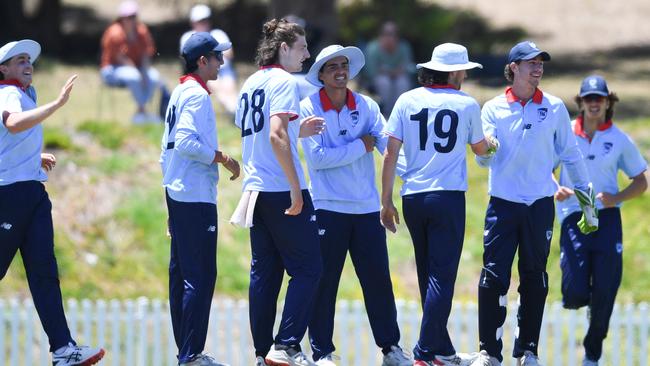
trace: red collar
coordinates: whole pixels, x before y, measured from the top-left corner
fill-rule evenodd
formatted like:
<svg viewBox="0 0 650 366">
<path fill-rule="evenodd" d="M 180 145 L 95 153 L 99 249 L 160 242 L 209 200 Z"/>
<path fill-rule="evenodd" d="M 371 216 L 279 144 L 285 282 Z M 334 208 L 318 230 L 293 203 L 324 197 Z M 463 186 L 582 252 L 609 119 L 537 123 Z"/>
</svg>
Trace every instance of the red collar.
<svg viewBox="0 0 650 366">
<path fill-rule="evenodd" d="M 338 113 L 341 110 L 336 109 L 331 100 L 327 94 L 325 88 L 321 88 L 319 92 L 320 101 L 324 112 L 331 110 L 336 110 Z M 354 96 L 352 92 L 347 88 L 346 97 L 346 104 L 349 110 L 356 110 L 356 104 Z"/>
<path fill-rule="evenodd" d="M 12 85 L 17 87 L 20 89 L 24 92 L 26 91 L 27 87 L 23 86 L 17 79 L 9 79 L 7 80 L 0 80 L 0 85 Z"/>
<path fill-rule="evenodd" d="M 425 85 L 425 87 L 433 89 L 451 89 L 458 90 L 456 86 L 449 84 L 432 84 L 428 85 Z"/>
<path fill-rule="evenodd" d="M 521 100 L 518 96 L 516 96 L 512 90 L 512 87 L 508 87 L 505 91 L 507 102 L 510 103 L 519 102 L 524 107 L 527 101 L 525 101 Z M 543 93 L 540 89 L 536 88 L 532 98 L 533 103 L 540 104 L 542 103 L 543 97 Z"/>
<path fill-rule="evenodd" d="M 193 80 L 199 83 L 207 92 L 210 96 L 211 93 L 205 82 L 196 74 L 192 73 L 184 75 L 179 79 L 181 84 L 189 80 Z"/>
<path fill-rule="evenodd" d="M 278 64 L 272 64 L 268 65 L 260 66 L 259 70 L 274 68 L 279 68 L 285 70 L 285 69 L 282 65 Z"/>
<path fill-rule="evenodd" d="M 583 116 L 581 115 L 576 118 L 576 122 L 574 126 L 574 134 L 581 137 L 588 139 L 591 143 L 591 138 L 588 136 L 584 130 L 584 123 Z M 597 130 L 600 131 L 604 131 L 612 127 L 613 123 L 612 119 L 608 120 L 604 123 L 598 126 Z"/>
</svg>

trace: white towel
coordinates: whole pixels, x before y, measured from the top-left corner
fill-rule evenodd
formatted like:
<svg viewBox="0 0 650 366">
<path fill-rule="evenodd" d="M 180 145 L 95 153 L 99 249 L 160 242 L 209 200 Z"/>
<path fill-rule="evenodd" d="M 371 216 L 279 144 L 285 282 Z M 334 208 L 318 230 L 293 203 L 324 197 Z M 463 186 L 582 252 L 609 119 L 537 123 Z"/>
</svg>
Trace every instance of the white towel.
<svg viewBox="0 0 650 366">
<path fill-rule="evenodd" d="M 253 216 L 255 205 L 259 192 L 260 191 L 244 191 L 239 201 L 237 206 L 230 219 L 229 223 L 245 228 L 249 228 L 253 226 Z"/>
</svg>

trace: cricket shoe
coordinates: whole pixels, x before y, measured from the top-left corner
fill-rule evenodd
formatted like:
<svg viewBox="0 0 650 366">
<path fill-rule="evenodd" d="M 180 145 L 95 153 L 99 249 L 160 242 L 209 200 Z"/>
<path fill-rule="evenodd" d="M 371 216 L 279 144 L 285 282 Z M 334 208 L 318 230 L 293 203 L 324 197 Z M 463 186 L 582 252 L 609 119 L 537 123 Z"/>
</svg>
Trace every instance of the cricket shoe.
<svg viewBox="0 0 650 366">
<path fill-rule="evenodd" d="M 79 346 L 69 343 L 68 345 L 60 348 L 52 353 L 53 366 L 88 366 L 96 364 L 104 357 L 105 351 L 101 348 L 93 348 L 86 346 Z"/>
<path fill-rule="evenodd" d="M 525 351 L 523 356 L 518 359 L 518 366 L 542 366 L 537 355 L 534 354 L 530 351 Z"/>
<path fill-rule="evenodd" d="M 501 366 L 501 364 L 498 360 L 498 359 L 489 355 L 486 350 L 481 350 L 478 355 L 478 356 L 475 361 L 470 365 L 475 366 Z"/>
<path fill-rule="evenodd" d="M 290 347 L 286 347 L 286 349 L 276 349 L 277 346 L 274 346 L 268 353 L 265 358 L 265 361 L 268 366 L 315 366 L 317 365 L 313 362 L 302 352 Z"/>
<path fill-rule="evenodd" d="M 464 353 L 457 353 L 450 356 L 444 356 L 436 355 L 432 363 L 433 365 L 448 366 L 468 366 L 472 365 L 475 360 L 479 357 L 479 353 L 470 353 L 472 354 Z"/>
<path fill-rule="evenodd" d="M 223 364 L 218 362 L 212 357 L 208 355 L 204 354 L 200 354 L 194 358 L 190 361 L 183 363 L 180 364 L 180 366 L 228 366 L 227 364 Z"/>
<path fill-rule="evenodd" d="M 257 356 L 256 359 L 255 366 L 268 366 L 265 361 L 264 357 L 261 356 Z"/>
<path fill-rule="evenodd" d="M 401 349 L 400 347 L 393 345 L 391 347 L 391 351 L 384 355 L 383 359 L 382 366 L 411 366 L 415 363 L 412 357 Z"/>
<path fill-rule="evenodd" d="M 321 366 L 337 366 L 335 362 L 333 361 L 340 360 L 340 357 L 337 356 L 331 353 L 329 353 L 321 358 L 315 362 L 316 365 Z"/>
<path fill-rule="evenodd" d="M 589 359 L 585 357 L 582 363 L 582 366 L 598 366 L 598 361 L 594 361 Z"/>
</svg>

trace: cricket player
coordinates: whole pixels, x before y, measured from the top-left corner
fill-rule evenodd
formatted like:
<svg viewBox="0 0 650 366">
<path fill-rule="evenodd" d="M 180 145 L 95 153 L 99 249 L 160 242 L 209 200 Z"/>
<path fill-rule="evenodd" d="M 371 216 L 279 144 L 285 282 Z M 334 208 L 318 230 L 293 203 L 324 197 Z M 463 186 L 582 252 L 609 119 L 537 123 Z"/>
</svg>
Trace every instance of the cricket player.
<svg viewBox="0 0 650 366">
<path fill-rule="evenodd" d="M 305 79 L 321 89 L 303 100 L 300 105 L 301 117 L 317 116 L 323 118 L 327 127 L 321 133 L 302 139 L 311 181 L 310 193 L 315 207 L 324 269 L 309 326 L 309 334 L 316 364 L 322 366 L 335 366 L 333 337 L 336 297 L 341 274 L 346 256 L 349 251 L 363 291 L 365 303 L 376 344 L 381 348 L 384 355 L 382 366 L 412 366 L 413 360 L 403 352 L 399 345 L 400 335 L 389 267 L 385 230 L 381 225 L 379 217 L 379 197 L 375 183 L 375 173 L 373 153 L 375 149 L 383 153 L 388 139 L 382 133 L 385 121 L 376 102 L 365 96 L 347 89 L 348 81 L 359 73 L 365 63 L 362 51 L 355 47 L 332 45 L 321 50 Z"/>
<path fill-rule="evenodd" d="M 41 45 L 32 40 L 21 40 L 7 43 L 0 48 L 0 163 L 0 280 L 4 277 L 17 251 L 20 250 L 33 302 L 49 341 L 54 366 L 93 365 L 100 361 L 105 353 L 103 349 L 76 345 L 70 333 L 65 316 L 54 249 L 54 236 L 51 210 L 52 206 L 43 182 L 47 180 L 46 170 L 51 170 L 56 162 L 52 154 L 42 154 L 43 140 L 43 128 L 41 124 L 68 101 L 76 76 L 69 78 L 54 101 L 38 107 L 35 89 L 31 86 L 34 72 L 33 62 L 40 56 Z"/>
<path fill-rule="evenodd" d="M 250 305 L 250 322 L 257 365 L 290 366 L 314 365 L 301 351 L 300 344 L 307 327 L 322 268 L 315 215 L 296 148 L 301 123 L 298 119 L 300 102 L 296 80 L 290 73 L 300 71 L 304 60 L 309 57 L 304 29 L 283 19 L 274 19 L 265 23 L 257 52 L 256 63 L 261 68 L 247 79 L 240 91 L 235 123 L 241 128 L 244 176 L 242 200 L 252 200 L 245 205 L 253 210 L 250 234 L 252 256 L 249 293 Z M 273 327 L 276 314 L 277 301 L 285 269 L 291 278 L 287 289 L 282 316 L 277 335 L 273 338 Z M 320 118 L 310 117 L 305 123 Z"/>
<path fill-rule="evenodd" d="M 389 139 L 382 172 L 382 198 L 381 221 L 386 228 L 395 233 L 399 217 L 392 198 L 397 161 L 401 146 L 404 152 L 404 171 L 400 173 L 404 182 L 401 191 L 404 218 L 413 242 L 423 314 L 419 339 L 414 349 L 415 366 L 448 365 L 470 365 L 478 355 L 457 353 L 448 335 L 447 322 L 451 309 L 454 287 L 464 239 L 465 225 L 465 193 L 467 189 L 466 144 L 470 145 L 473 152 L 488 159 L 497 147 L 496 141 L 485 139 L 481 125 L 480 108 L 475 99 L 460 90 L 468 70 L 483 67 L 477 63 L 469 61 L 466 47 L 457 44 L 445 43 L 435 47 L 430 61 L 418 65 L 418 81 L 422 86 L 402 94 L 397 101 L 389 118 L 386 129 Z"/>
<path fill-rule="evenodd" d="M 563 305 L 568 309 L 577 309 L 583 306 L 589 306 L 589 327 L 583 343 L 585 351 L 583 366 L 597 366 L 602 353 L 602 343 L 607 334 L 609 322 L 622 275 L 622 259 L 623 251 L 620 207 L 622 202 L 641 196 L 648 186 L 645 174 L 647 163 L 629 136 L 613 124 L 614 106 L 619 99 L 614 92 L 610 92 L 605 79 L 594 74 L 583 80 L 579 93 L 575 98 L 580 111 L 579 116 L 572 123 L 573 130 L 594 186 L 599 217 L 599 231 L 583 235 L 577 226 L 581 215 L 580 205 L 571 187 L 571 182 L 565 168 L 561 170 L 559 188 L 555 195 L 557 202 L 557 212 L 561 225 L 560 237 Z M 620 169 L 632 180 L 625 188 L 619 191 L 617 177 Z"/>
<path fill-rule="evenodd" d="M 494 136 L 500 141 L 500 147 L 490 162 L 482 161 L 483 165 L 489 166 L 489 190 L 490 198 L 485 217 L 483 266 L 479 284 L 479 322 L 480 356 L 475 365 L 499 365 L 502 361 L 502 336 L 507 307 L 507 297 L 514 254 L 518 252 L 519 291 L 518 331 L 515 335 L 513 355 L 522 365 L 531 366 L 539 365 L 537 346 L 548 287 L 546 267 L 553 231 L 554 211 L 553 196 L 557 188 L 552 177 L 555 155 L 562 162 L 576 192 L 580 197 L 580 205 L 584 214 L 580 224 L 581 230 L 589 232 L 598 229 L 598 222 L 595 198 L 583 159 L 571 129 L 569 115 L 564 104 L 560 99 L 538 89 L 544 70 L 544 62 L 550 60 L 550 55 L 528 40 L 516 45 L 510 50 L 504 72 L 507 80 L 513 84 L 504 92 L 486 103 L 481 111 L 485 136 Z"/>
<path fill-rule="evenodd" d="M 169 229 L 171 237 L 169 272 L 170 309 L 174 336 L 178 350 L 179 366 L 212 366 L 223 365 L 203 353 L 208 327 L 210 309 L 217 275 L 216 255 L 218 226 L 217 215 L 217 200 L 218 164 L 222 164 L 232 175 L 230 180 L 237 179 L 240 171 L 238 162 L 219 150 L 215 116 L 206 82 L 217 79 L 220 67 L 223 63 L 223 52 L 230 48 L 230 43 L 218 43 L 208 32 L 197 32 L 190 37 L 185 44 L 181 55 L 185 63 L 184 72 L 179 84 L 172 93 L 166 114 L 165 131 L 162 138 L 160 159 L 169 217 Z"/>
</svg>

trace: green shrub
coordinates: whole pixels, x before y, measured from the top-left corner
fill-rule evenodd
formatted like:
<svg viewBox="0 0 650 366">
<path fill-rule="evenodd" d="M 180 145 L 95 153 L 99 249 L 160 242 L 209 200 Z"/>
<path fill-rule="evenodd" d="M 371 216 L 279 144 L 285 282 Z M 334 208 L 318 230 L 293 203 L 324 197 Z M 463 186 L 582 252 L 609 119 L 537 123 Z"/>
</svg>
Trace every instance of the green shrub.
<svg viewBox="0 0 650 366">
<path fill-rule="evenodd" d="M 87 120 L 78 125 L 77 130 L 81 132 L 85 132 L 90 134 L 104 147 L 110 149 L 116 149 L 121 147 L 124 143 L 130 132 L 126 127 L 120 124 L 110 121 Z"/>
</svg>

